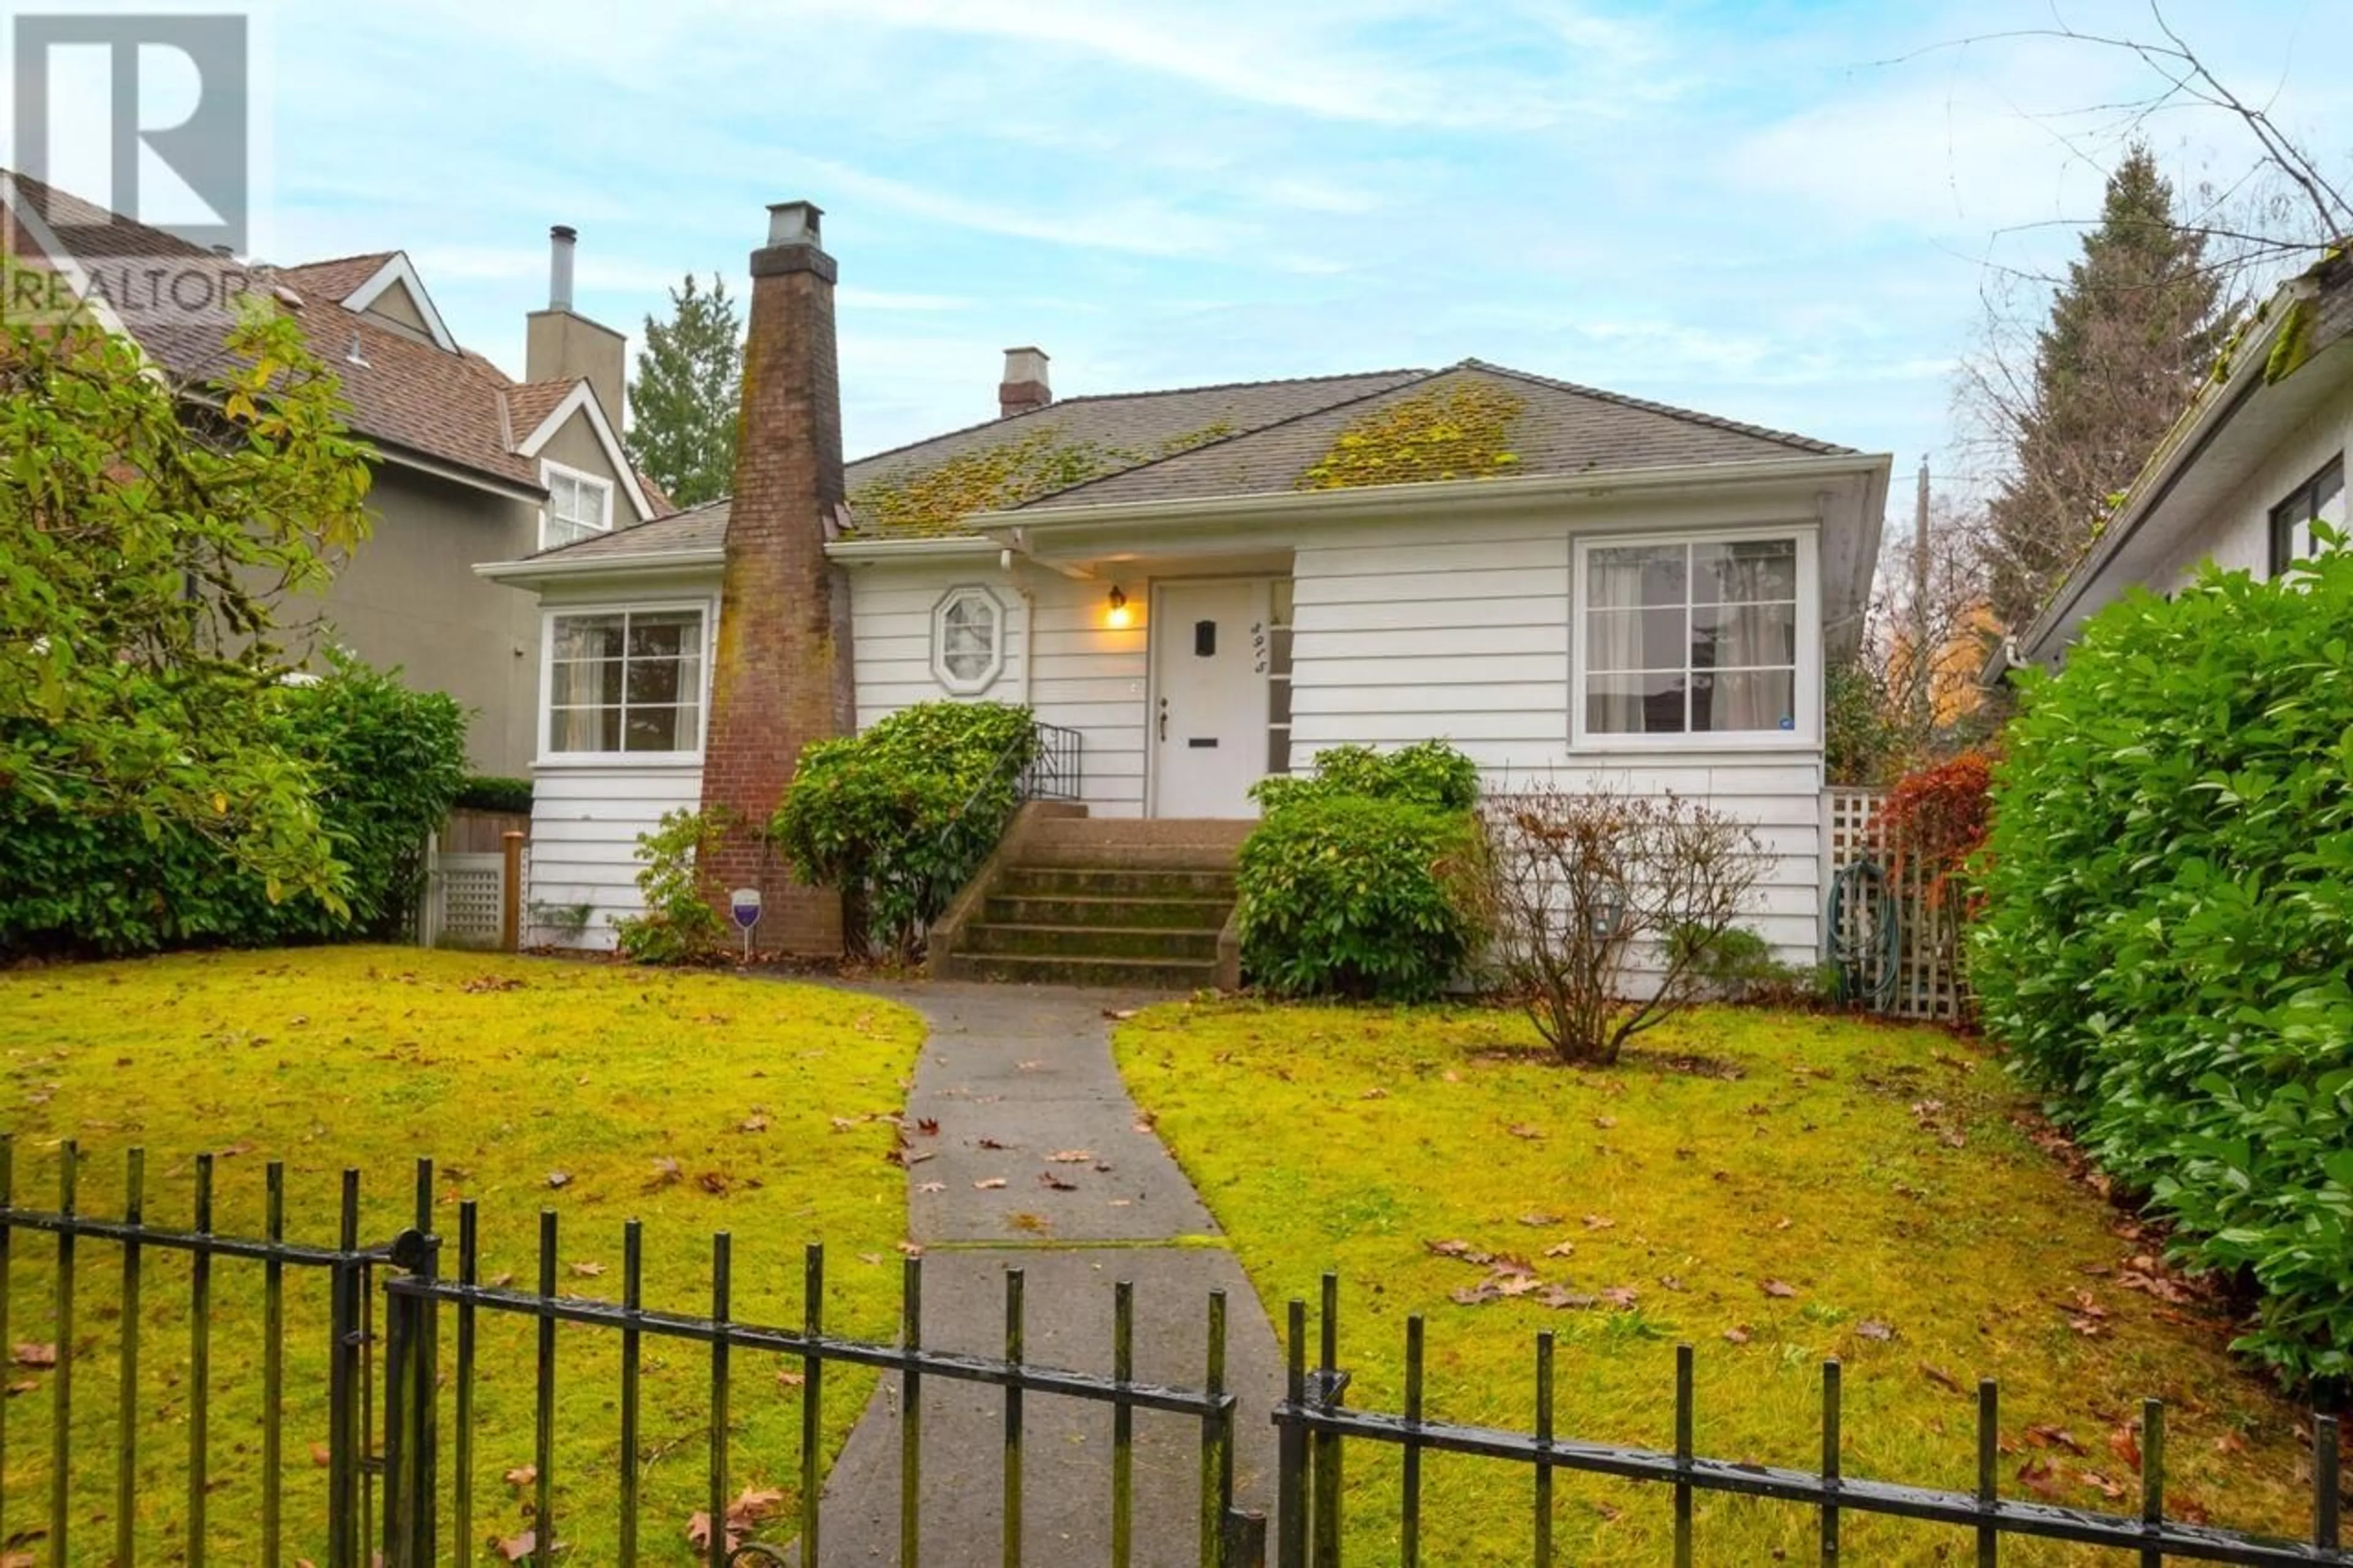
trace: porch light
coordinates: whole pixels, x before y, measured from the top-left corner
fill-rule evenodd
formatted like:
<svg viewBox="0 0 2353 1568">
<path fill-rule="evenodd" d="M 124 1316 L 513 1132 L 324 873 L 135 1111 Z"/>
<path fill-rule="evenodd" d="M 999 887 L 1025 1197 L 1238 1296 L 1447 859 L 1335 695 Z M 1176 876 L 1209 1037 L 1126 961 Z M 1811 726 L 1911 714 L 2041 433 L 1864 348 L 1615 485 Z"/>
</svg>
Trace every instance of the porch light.
<svg viewBox="0 0 2353 1568">
<path fill-rule="evenodd" d="M 1109 626 L 1115 629 L 1127 627 L 1132 623 L 1132 613 L 1128 607 L 1127 597 L 1120 587 L 1113 585 L 1108 595 L 1106 622 Z"/>
</svg>

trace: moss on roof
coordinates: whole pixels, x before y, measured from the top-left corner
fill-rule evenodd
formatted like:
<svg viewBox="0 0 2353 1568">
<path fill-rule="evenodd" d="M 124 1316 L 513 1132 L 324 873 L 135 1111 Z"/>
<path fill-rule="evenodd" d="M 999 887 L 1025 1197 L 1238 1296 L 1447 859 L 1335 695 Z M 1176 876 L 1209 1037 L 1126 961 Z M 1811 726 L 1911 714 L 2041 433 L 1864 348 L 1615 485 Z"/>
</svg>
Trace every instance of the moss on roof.
<svg viewBox="0 0 2353 1568">
<path fill-rule="evenodd" d="M 1466 379 L 1389 402 L 1370 410 L 1343 428 L 1324 453 L 1298 475 L 1294 488 L 1306 490 L 1486 477 L 1511 471 L 1520 459 L 1509 447 L 1512 429 L 1525 405 L 1521 395 L 1492 381 Z"/>
<path fill-rule="evenodd" d="M 1008 510 L 1040 497 L 1113 473 L 1187 451 L 1232 434 L 1232 423 L 1223 419 L 1168 437 L 1145 450 L 1070 437 L 1059 424 L 1033 427 L 1010 439 L 956 454 L 930 468 L 894 474 L 852 489 L 849 496 L 855 535 L 890 538 L 941 538 L 967 534 L 966 520 L 978 513 Z"/>
</svg>

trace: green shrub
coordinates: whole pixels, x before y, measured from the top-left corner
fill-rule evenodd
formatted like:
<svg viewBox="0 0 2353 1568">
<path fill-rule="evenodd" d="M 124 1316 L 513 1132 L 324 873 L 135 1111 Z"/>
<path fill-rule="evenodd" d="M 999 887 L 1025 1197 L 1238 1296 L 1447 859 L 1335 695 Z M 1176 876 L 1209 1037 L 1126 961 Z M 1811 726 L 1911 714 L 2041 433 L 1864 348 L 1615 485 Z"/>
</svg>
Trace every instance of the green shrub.
<svg viewBox="0 0 2353 1568">
<path fill-rule="evenodd" d="M 2209 572 L 2169 601 L 2137 592 L 2092 620 L 2059 678 L 2031 678 L 1995 774 L 1993 826 L 1978 871 L 1985 909 L 1972 936 L 1972 976 L 1986 1023 L 2106 1170 L 2177 1223 L 2176 1249 L 2194 1268 L 2241 1273 L 2262 1289 L 2261 1318 L 2240 1345 L 2291 1379 L 2353 1374 L 2353 554 L 2340 553 L 2282 584 Z"/>
<path fill-rule="evenodd" d="M 850 940 L 871 952 L 913 954 L 921 948 L 930 925 L 994 850 L 1019 803 L 1019 773 L 1035 756 L 1038 731 L 1028 710 L 1002 704 L 939 701 L 917 705 L 892 715 L 860 735 L 808 746 L 769 831 L 801 881 L 840 890 Z"/>
<path fill-rule="evenodd" d="M 702 855 L 735 825 L 735 816 L 722 805 L 707 812 L 680 809 L 664 814 L 654 830 L 638 836 L 638 858 L 642 863 L 635 879 L 641 894 L 642 913 L 611 918 L 620 952 L 637 963 L 674 965 L 714 957 L 728 928 L 702 894 L 698 868 Z"/>
<path fill-rule="evenodd" d="M 533 784 L 531 779 L 472 774 L 465 779 L 453 806 L 461 809 L 528 815 L 533 809 Z"/>
<path fill-rule="evenodd" d="M 83 811 L 72 797 L 54 807 L 18 789 L 0 795 L 0 951 L 122 953 L 187 945 L 256 945 L 396 937 L 407 927 L 421 884 L 424 839 L 445 819 L 463 780 L 465 722 L 461 709 L 445 694 L 413 691 L 390 674 L 339 659 L 326 677 L 271 691 L 265 734 L 307 779 L 309 795 L 337 863 L 343 910 L 311 894 L 278 899 L 261 877 L 240 869 L 221 846 L 184 826 Z"/>
<path fill-rule="evenodd" d="M 1468 811 L 1477 803 L 1481 780 L 1477 764 L 1443 742 L 1429 741 L 1385 752 L 1360 744 L 1332 747 L 1316 753 L 1314 773 L 1305 775 L 1275 775 L 1261 781 L 1250 792 L 1270 816 L 1285 804 L 1307 799 L 1345 796 L 1404 801 L 1439 811 Z"/>
<path fill-rule="evenodd" d="M 1257 788 L 1267 815 L 1240 852 L 1239 880 L 1243 963 L 1251 979 L 1279 993 L 1388 1000 L 1424 999 L 1438 994 L 1475 954 L 1483 931 L 1482 840 L 1469 807 L 1477 800 L 1476 766 L 1443 744 L 1430 742 L 1384 755 L 1356 746 L 1324 752 L 1313 777 L 1266 780 Z"/>
</svg>

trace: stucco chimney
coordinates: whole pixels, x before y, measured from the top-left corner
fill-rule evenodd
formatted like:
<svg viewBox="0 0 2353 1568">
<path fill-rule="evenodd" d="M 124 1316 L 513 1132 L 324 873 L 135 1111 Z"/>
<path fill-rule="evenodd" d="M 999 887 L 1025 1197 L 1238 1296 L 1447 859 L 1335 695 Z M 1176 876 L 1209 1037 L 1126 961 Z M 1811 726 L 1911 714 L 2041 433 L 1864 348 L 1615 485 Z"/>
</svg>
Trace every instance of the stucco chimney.
<svg viewBox="0 0 2353 1568">
<path fill-rule="evenodd" d="M 770 207 L 769 243 L 750 257 L 752 286 L 742 374 L 741 433 L 734 470 L 702 789 L 704 809 L 725 806 L 740 822 L 702 866 L 706 894 L 723 910 L 732 889 L 759 888 L 765 899 L 756 945 L 797 953 L 838 953 L 843 939 L 839 894 L 796 886 L 764 832 L 807 745 L 854 729 L 847 580 L 824 556 L 828 531 L 844 500 L 834 311 L 835 260 L 821 248 L 818 208 L 797 201 Z"/>
<path fill-rule="evenodd" d="M 527 316 L 525 382 L 586 379 L 616 433 L 622 428 L 627 337 L 576 312 L 573 307 L 576 230 L 562 224 L 550 229 L 549 305 Z"/>
<path fill-rule="evenodd" d="M 1001 417 L 1035 411 L 1051 404 L 1048 370 L 1049 355 L 1034 345 L 1006 349 L 1004 372 L 998 391 Z"/>
</svg>

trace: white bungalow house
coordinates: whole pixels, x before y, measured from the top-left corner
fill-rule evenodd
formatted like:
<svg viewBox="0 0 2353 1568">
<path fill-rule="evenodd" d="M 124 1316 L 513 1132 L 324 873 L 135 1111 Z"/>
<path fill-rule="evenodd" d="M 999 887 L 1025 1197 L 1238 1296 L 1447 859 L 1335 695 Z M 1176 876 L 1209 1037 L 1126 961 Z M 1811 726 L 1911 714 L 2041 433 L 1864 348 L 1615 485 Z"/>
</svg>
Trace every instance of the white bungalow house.
<svg viewBox="0 0 2353 1568">
<path fill-rule="evenodd" d="M 2341 245 L 2269 300 L 2147 461 L 2094 542 L 2037 616 L 2004 649 L 2011 661 L 2057 668 L 2084 621 L 2136 584 L 2168 593 L 2185 585 L 2205 562 L 2268 579 L 2316 550 L 2315 521 L 2343 531 L 2347 524 L 2346 453 L 2353 438 L 2353 258 Z M 1998 679 L 2006 661 L 1998 656 L 1987 672 Z"/>
<path fill-rule="evenodd" d="M 1247 818 L 1251 784 L 1336 744 L 1451 741 L 1500 786 L 1534 775 L 1704 797 L 1754 820 L 1775 862 L 1754 923 L 1793 960 L 1817 956 L 1828 845 L 1824 821 L 1823 667 L 1857 645 L 1879 544 L 1890 458 L 1484 363 L 1051 400 L 1042 353 L 1009 350 L 997 419 L 848 464 L 824 521 L 826 574 L 846 596 L 855 722 L 934 699 L 1008 700 L 1081 736 L 1079 796 L 1093 818 Z M 533 826 L 532 898 L 593 904 L 586 941 L 635 903 L 633 840 L 666 810 L 703 800 L 710 696 L 734 507 L 723 501 L 478 571 L 540 597 L 546 673 Z M 760 256 L 754 256 L 754 375 L 761 362 Z M 763 440 L 763 416 L 747 402 L 747 441 Z"/>
</svg>

